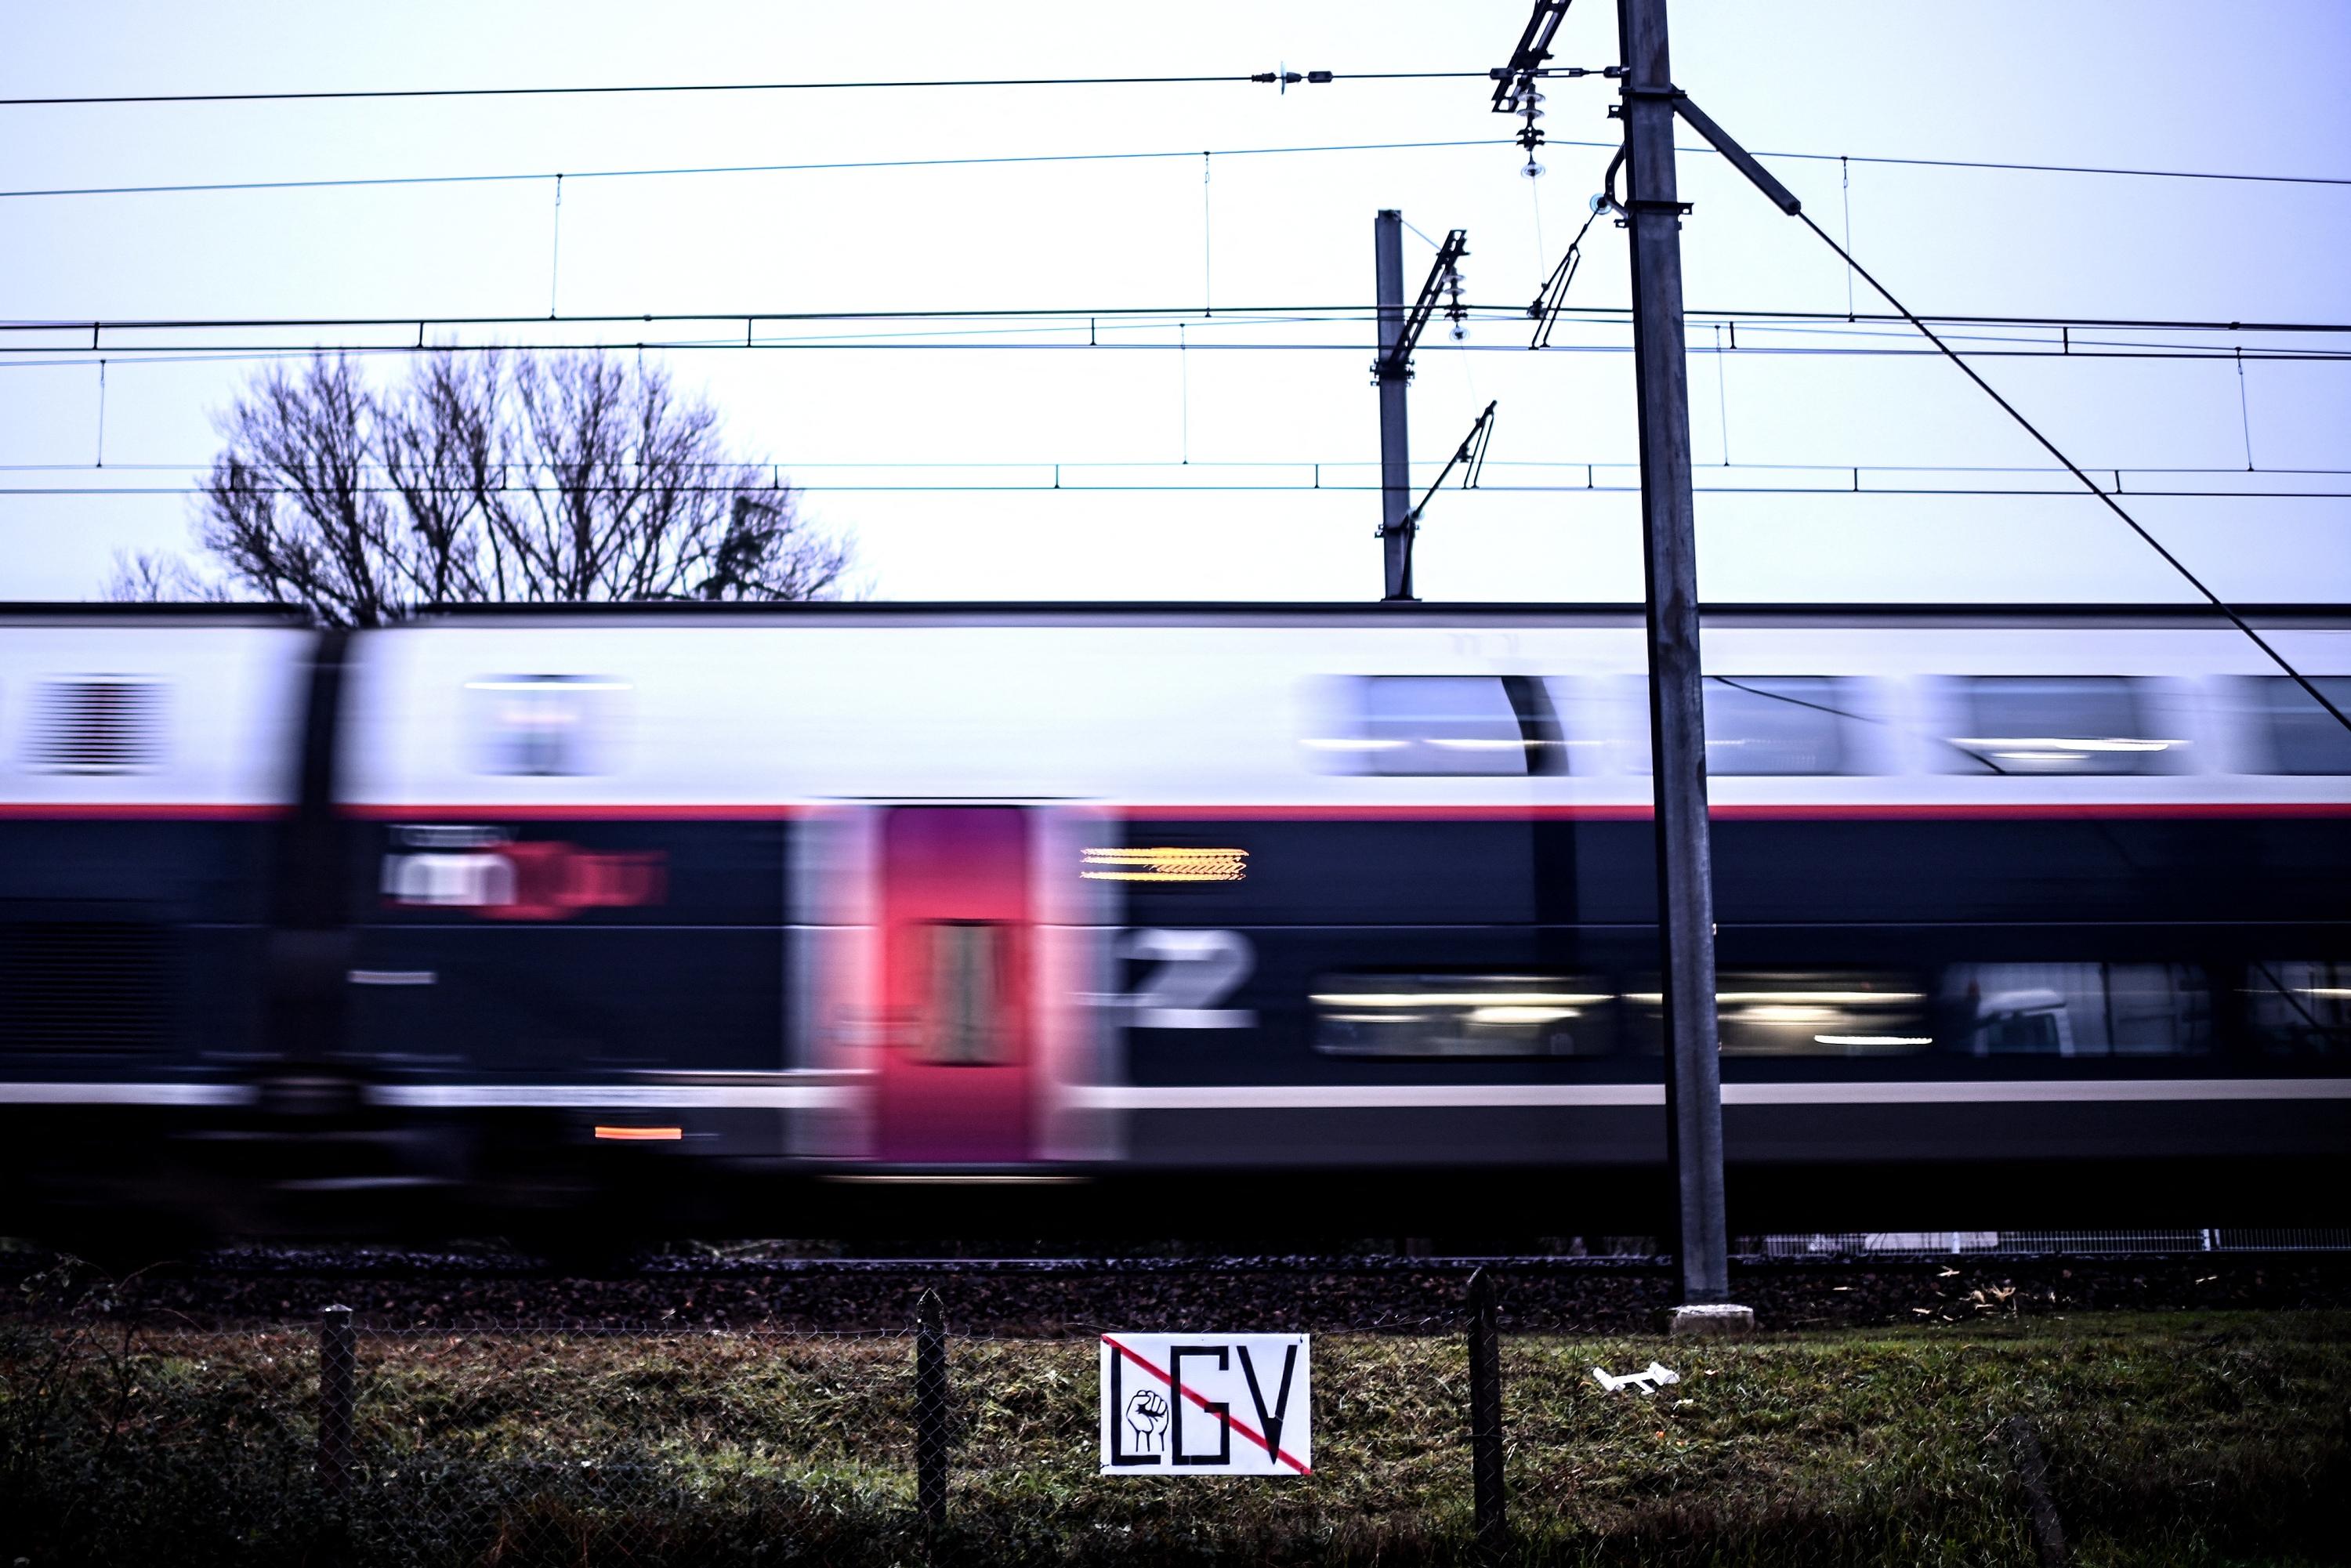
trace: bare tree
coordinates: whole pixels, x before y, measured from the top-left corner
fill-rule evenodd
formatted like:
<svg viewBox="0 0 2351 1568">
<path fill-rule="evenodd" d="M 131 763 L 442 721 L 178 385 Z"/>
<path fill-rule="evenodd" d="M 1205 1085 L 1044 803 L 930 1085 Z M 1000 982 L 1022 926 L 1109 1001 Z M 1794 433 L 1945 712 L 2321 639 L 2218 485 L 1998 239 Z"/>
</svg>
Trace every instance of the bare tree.
<svg viewBox="0 0 2351 1568">
<path fill-rule="evenodd" d="M 796 493 L 767 469 L 729 455 L 714 409 L 678 393 L 663 368 L 594 350 L 536 353 L 495 350 L 420 355 L 399 383 L 378 391 L 346 356 L 318 356 L 298 370 L 266 370 L 219 422 L 225 446 L 201 486 L 197 537 L 233 584 L 347 625 L 381 625 L 430 603 L 622 601 L 805 600 L 837 592 L 849 552 L 799 518 Z M 171 571 L 144 559 L 119 561 L 111 597 L 177 597 Z"/>
<path fill-rule="evenodd" d="M 226 585 L 204 577 L 180 557 L 169 551 L 118 550 L 102 596 L 111 601 L 146 603 L 230 601 L 235 597 Z"/>
</svg>

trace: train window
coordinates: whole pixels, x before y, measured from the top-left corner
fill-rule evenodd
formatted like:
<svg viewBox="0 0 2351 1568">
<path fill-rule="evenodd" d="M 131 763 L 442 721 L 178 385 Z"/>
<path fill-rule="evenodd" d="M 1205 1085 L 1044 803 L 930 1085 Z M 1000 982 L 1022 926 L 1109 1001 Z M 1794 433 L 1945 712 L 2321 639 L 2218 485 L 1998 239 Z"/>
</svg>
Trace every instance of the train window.
<svg viewBox="0 0 2351 1568">
<path fill-rule="evenodd" d="M 1708 771 L 1720 775 L 1829 775 L 1845 772 L 1844 731 L 1850 720 L 1849 680 L 1822 676 L 1708 676 L 1703 692 Z"/>
<path fill-rule="evenodd" d="M 27 766 L 36 771 L 92 774 L 118 774 L 147 771 L 158 766 L 162 757 L 166 692 L 163 684 L 145 676 L 83 676 L 42 684 L 34 694 L 26 754 Z"/>
<path fill-rule="evenodd" d="M 601 676 L 542 674 L 486 676 L 466 683 L 476 771 L 486 774 L 528 776 L 579 776 L 612 771 L 618 696 L 631 689 L 627 683 Z"/>
<path fill-rule="evenodd" d="M 1318 980 L 1311 998 L 1315 1013 L 1315 1048 L 1325 1054 L 1357 1057 L 1440 1058 L 1510 1058 L 1591 1055 L 1606 1052 L 1612 988 L 1588 977 L 1501 975 L 1329 975 Z"/>
<path fill-rule="evenodd" d="M 1931 998 L 1926 985 L 1912 976 L 1875 971 L 1832 970 L 1719 970 L 1717 1003 L 1720 1052 L 1726 1056 L 1824 1056 L 1865 1057 L 1914 1054 L 1935 1044 L 1930 1024 Z M 1661 1049 L 1663 995 L 1649 990 L 1628 993 L 1649 1050 Z"/>
<path fill-rule="evenodd" d="M 2200 968 L 2178 965 L 2105 965 L 2091 963 L 2016 963 L 1957 966 L 1945 977 L 1945 999 L 1957 1033 L 1974 1055 L 2100 1056 L 2203 1054 L 2211 1048 L 2211 1005 L 2208 980 Z"/>
<path fill-rule="evenodd" d="M 1374 676 L 1354 683 L 1352 710 L 1341 717 L 1348 734 L 1308 737 L 1303 744 L 1337 771 L 1391 776 L 1519 775 L 1558 771 L 1562 758 L 1556 722 L 1540 680 L 1490 676 Z"/>
<path fill-rule="evenodd" d="M 943 921 L 927 925 L 931 954 L 932 985 L 924 1059 L 935 1064 L 984 1066 L 1006 1061 L 999 1028 L 999 973 L 1002 967 L 1003 927 L 998 923 L 980 921 Z"/>
<path fill-rule="evenodd" d="M 1949 737 L 1949 744 L 1989 772 L 2003 774 L 2115 775 L 2163 771 L 2165 754 L 2187 746 L 2185 739 L 2157 736 L 2144 723 L 2138 680 L 2114 676 L 1978 676 L 1959 682 L 1959 707 L 1965 732 Z"/>
<path fill-rule="evenodd" d="M 1703 696 L 1708 771 L 1720 776 L 1822 776 L 1851 771 L 1846 733 L 1856 716 L 1854 707 L 1855 681 L 1842 676 L 1709 676 L 1706 680 Z M 1629 771 L 1650 772 L 1646 698 Z"/>
<path fill-rule="evenodd" d="M 2247 684 L 2262 747 L 2262 761 L 2252 771 L 2283 775 L 2351 775 L 2351 733 L 2294 680 L 2283 675 L 2253 677 Z M 2351 676 L 2318 676 L 2312 681 L 2338 708 L 2351 712 Z"/>
<path fill-rule="evenodd" d="M 2351 963 L 2326 961 L 2258 962 L 2246 966 L 2247 1023 L 2264 1051 L 2279 1054 L 2340 1056 L 2351 1052 Z"/>
</svg>

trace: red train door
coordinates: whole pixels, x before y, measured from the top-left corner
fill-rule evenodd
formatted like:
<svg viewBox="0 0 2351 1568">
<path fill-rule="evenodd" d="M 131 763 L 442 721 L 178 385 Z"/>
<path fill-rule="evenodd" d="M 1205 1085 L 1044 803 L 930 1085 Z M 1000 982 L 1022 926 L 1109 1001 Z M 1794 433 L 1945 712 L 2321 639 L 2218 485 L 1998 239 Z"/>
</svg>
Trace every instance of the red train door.
<svg viewBox="0 0 2351 1568">
<path fill-rule="evenodd" d="M 874 1155 L 883 1162 L 993 1166 L 1027 1160 L 1031 1154 L 1035 1006 L 1030 972 L 1034 943 L 1029 882 L 1030 823 L 1019 807 L 893 807 L 884 820 L 881 857 L 882 989 L 885 1019 L 875 1104 Z"/>
</svg>

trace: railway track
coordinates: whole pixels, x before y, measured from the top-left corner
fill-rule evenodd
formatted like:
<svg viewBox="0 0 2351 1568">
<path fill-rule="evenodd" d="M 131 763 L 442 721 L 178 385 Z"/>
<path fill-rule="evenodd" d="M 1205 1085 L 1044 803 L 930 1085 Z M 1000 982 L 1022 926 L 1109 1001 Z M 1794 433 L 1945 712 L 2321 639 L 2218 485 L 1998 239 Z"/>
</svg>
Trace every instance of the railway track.
<svg viewBox="0 0 2351 1568">
<path fill-rule="evenodd" d="M 525 1324 L 596 1329 L 767 1327 L 793 1331 L 874 1330 L 907 1325 L 924 1291 L 937 1291 L 952 1325 L 962 1334 L 1049 1335 L 1221 1325 L 1405 1333 L 1448 1332 L 1459 1324 L 1467 1279 L 1480 1268 L 1494 1276 L 1505 1329 L 1593 1333 L 1643 1333 L 1676 1298 L 1672 1270 L 1658 1258 L 1321 1256 L 876 1258 L 654 1255 L 586 1275 L 515 1253 L 343 1248 L 249 1248 L 200 1254 L 112 1276 L 52 1253 L 0 1253 L 0 1283 L 11 1312 L 131 1311 L 213 1325 L 307 1318 L 332 1301 L 350 1305 L 383 1330 Z M 2237 1253 L 2170 1257 L 2087 1256 L 1893 1260 L 1843 1258 L 1752 1260 L 1734 1270 L 1735 1291 L 1768 1330 L 1938 1323 L 2092 1312 L 2336 1308 L 2351 1305 L 2351 1255 Z"/>
</svg>

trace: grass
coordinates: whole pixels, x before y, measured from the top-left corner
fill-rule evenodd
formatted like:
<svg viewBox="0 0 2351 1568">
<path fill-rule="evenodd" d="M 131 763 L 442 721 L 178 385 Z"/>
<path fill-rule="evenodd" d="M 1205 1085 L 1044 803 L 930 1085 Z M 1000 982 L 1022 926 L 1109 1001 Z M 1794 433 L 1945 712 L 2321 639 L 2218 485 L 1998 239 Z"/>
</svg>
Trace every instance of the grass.
<svg viewBox="0 0 2351 1568">
<path fill-rule="evenodd" d="M 346 1504 L 330 1509 L 313 1480 L 315 1350 L 307 1333 L 177 1333 L 20 1323 L 0 1327 L 0 1557 L 42 1567 L 83 1562 L 632 1563 L 702 1562 L 1451 1563 L 1471 1561 L 1466 1354 L 1459 1339 L 1322 1333 L 1314 1342 L 1316 1476 L 1296 1480 L 1103 1478 L 1095 1475 L 1095 1354 L 1092 1341 L 951 1341 L 955 1453 L 947 1531 L 926 1542 L 914 1521 L 912 1342 L 899 1337 L 472 1333 L 362 1336 L 355 1478 Z M 2335 1510 L 2351 1487 L 2351 1320 L 2339 1313 L 2237 1313 L 2032 1320 L 1782 1335 L 1701 1347 L 1647 1339 L 1506 1338 L 1502 1354 L 1512 1560 L 1558 1563 L 2037 1563 L 2037 1548 L 2005 1423 L 2022 1417 L 2046 1453 L 2049 1496 L 2077 1563 L 2298 1563 L 2344 1560 Z M 1654 1355 L 1684 1375 L 1656 1398 L 1602 1392 L 1589 1368 L 1644 1366 Z"/>
</svg>

